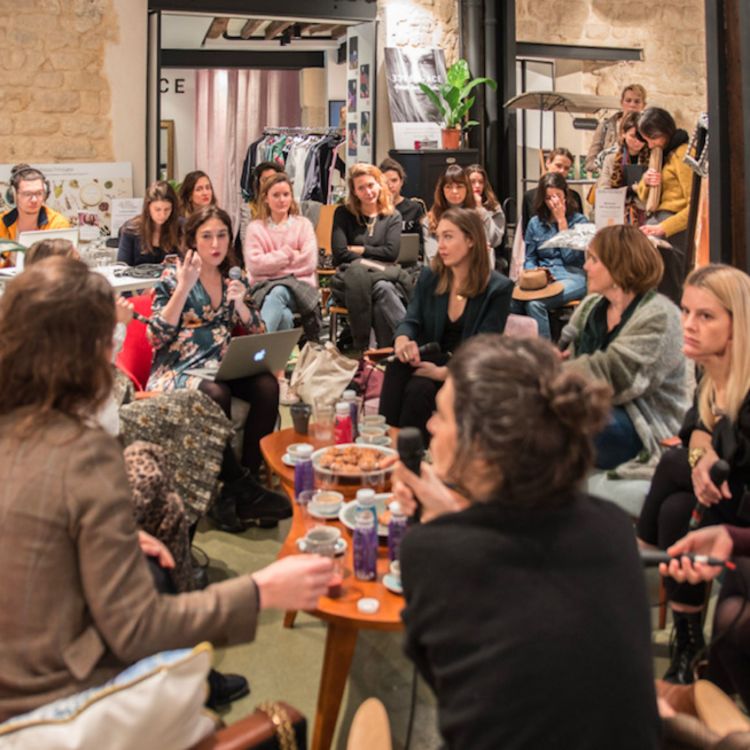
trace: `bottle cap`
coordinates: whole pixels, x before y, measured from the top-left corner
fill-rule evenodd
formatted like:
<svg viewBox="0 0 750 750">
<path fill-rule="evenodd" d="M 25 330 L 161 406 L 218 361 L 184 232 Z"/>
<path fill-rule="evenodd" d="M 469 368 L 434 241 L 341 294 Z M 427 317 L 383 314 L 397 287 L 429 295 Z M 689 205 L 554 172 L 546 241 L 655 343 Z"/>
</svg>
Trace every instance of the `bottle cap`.
<svg viewBox="0 0 750 750">
<path fill-rule="evenodd" d="M 392 501 L 388 506 L 388 508 L 392 514 L 399 515 L 404 515 L 404 513 L 399 502 L 397 501 Z"/>
<path fill-rule="evenodd" d="M 357 603 L 357 607 L 359 611 L 365 614 L 372 614 L 376 613 L 379 609 L 380 604 L 378 600 L 373 598 L 366 597 L 361 599 Z"/>
<path fill-rule="evenodd" d="M 351 401 L 356 399 L 357 397 L 356 391 L 352 389 L 347 389 L 343 391 L 342 397 L 344 401 Z"/>
<path fill-rule="evenodd" d="M 349 416 L 350 412 L 350 408 L 348 402 L 342 402 L 344 401 L 336 403 L 336 415 Z"/>
</svg>

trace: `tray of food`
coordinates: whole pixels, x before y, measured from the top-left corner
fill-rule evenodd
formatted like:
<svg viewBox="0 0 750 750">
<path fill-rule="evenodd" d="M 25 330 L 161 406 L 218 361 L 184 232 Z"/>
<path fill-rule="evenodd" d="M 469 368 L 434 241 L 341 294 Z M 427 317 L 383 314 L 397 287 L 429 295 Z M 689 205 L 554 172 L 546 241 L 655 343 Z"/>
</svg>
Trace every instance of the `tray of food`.
<svg viewBox="0 0 750 750">
<path fill-rule="evenodd" d="M 392 457 L 397 455 L 395 450 L 383 446 L 365 445 L 350 443 L 323 448 L 313 453 L 312 459 L 317 485 L 323 488 L 335 487 L 343 484 L 372 487 L 377 490 L 386 490 L 392 469 Z"/>
</svg>

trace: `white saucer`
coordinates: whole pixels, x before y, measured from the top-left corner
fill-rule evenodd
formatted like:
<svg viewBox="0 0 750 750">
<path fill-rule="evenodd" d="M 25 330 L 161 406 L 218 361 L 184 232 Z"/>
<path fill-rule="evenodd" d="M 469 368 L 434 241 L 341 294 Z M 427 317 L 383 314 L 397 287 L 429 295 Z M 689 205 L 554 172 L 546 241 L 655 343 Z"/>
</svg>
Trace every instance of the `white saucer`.
<svg viewBox="0 0 750 750">
<path fill-rule="evenodd" d="M 347 541 L 343 537 L 339 537 L 336 542 L 334 550 L 335 555 L 340 556 L 344 554 L 348 546 Z M 297 544 L 298 548 L 302 553 L 306 552 L 306 542 L 304 537 L 297 538 Z"/>
<path fill-rule="evenodd" d="M 401 582 L 392 574 L 389 573 L 383 576 L 382 582 L 385 587 L 394 594 L 401 595 L 403 594 L 403 590 Z"/>
<path fill-rule="evenodd" d="M 282 457 L 282 463 L 290 467 L 294 467 L 295 463 L 291 457 L 288 453 L 285 453 Z"/>
<path fill-rule="evenodd" d="M 306 506 L 311 517 L 324 520 L 338 520 L 341 505 L 333 511 L 327 510 L 323 511 L 315 502 L 311 502 Z"/>
</svg>

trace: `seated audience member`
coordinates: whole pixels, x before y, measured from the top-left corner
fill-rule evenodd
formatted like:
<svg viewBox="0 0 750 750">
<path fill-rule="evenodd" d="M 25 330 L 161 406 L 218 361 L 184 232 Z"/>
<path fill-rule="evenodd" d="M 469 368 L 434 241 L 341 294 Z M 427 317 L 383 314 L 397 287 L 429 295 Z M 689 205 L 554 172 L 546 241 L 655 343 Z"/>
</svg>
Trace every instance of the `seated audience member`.
<svg viewBox="0 0 750 750">
<path fill-rule="evenodd" d="M 188 173 L 185 177 L 180 188 L 180 201 L 182 212 L 182 217 L 186 218 L 190 216 L 194 211 L 209 205 L 217 205 L 216 198 L 210 178 L 206 173 L 200 170 L 196 170 Z"/>
<path fill-rule="evenodd" d="M 401 234 L 401 215 L 394 209 L 384 177 L 378 168 L 370 164 L 358 163 L 350 168 L 348 176 L 348 195 L 346 204 L 336 208 L 333 219 L 332 240 L 333 261 L 338 271 L 332 283 L 333 293 L 339 303 L 345 305 L 349 312 L 349 321 L 355 349 L 367 349 L 370 343 L 370 329 L 374 329 L 377 347 L 392 346 L 395 327 L 404 315 L 412 287 L 409 275 L 394 263 L 398 258 Z"/>
<path fill-rule="evenodd" d="M 563 368 L 553 347 L 538 339 L 484 335 L 465 342 L 448 365 L 448 378 L 437 396 L 437 410 L 429 422 L 431 465 L 423 464 L 419 478 L 399 464 L 394 488 L 404 510 L 413 512 L 416 498 L 422 507 L 422 523 L 411 528 L 402 542 L 400 561 L 405 600 L 406 651 L 437 696 L 439 730 L 447 748 L 480 750 L 559 747 L 580 750 L 658 748 L 659 727 L 653 683 L 649 615 L 644 579 L 628 517 L 611 503 L 584 494 L 579 489 L 593 458 L 592 438 L 604 424 L 609 407 L 608 386 Z"/>
<path fill-rule="evenodd" d="M 427 440 L 426 424 L 435 407 L 435 396 L 447 377 L 447 364 L 452 354 L 464 340 L 483 332 L 503 333 L 509 310 L 513 285 L 508 279 L 490 268 L 483 225 L 475 210 L 455 208 L 444 212 L 437 228 L 438 252 L 430 268 L 423 268 L 404 318 L 396 330 L 394 346 L 397 362 L 390 363 L 387 367 L 380 400 L 380 410 L 389 425 L 397 427 L 413 426 L 419 428 Z M 431 342 L 440 344 L 440 354 L 421 357 L 418 347 Z"/>
<path fill-rule="evenodd" d="M 218 367 L 229 344 L 232 330 L 240 323 L 248 332 L 263 332 L 262 322 L 244 281 L 228 279 L 229 268 L 236 265 L 230 245 L 232 234 L 231 220 L 223 210 L 215 206 L 208 206 L 192 214 L 185 227 L 185 253 L 175 266 L 167 266 L 156 288 L 148 333 L 155 350 L 151 376 L 147 386 L 149 390 L 168 391 L 187 388 L 200 390 L 218 403 L 229 418 L 232 395 L 248 402 L 251 408 L 244 426 L 241 465 L 237 461 L 230 446 L 225 447 L 221 478 L 224 482 L 222 494 L 210 512 L 221 530 L 240 531 L 245 524 L 273 525 L 292 514 L 287 498 L 263 487 L 253 476 L 258 474 L 262 459 L 259 444 L 261 438 L 273 431 L 278 413 L 279 385 L 273 374 L 265 373 L 224 382 L 216 382 L 191 373 L 192 368 Z"/>
<path fill-rule="evenodd" d="M 301 215 L 292 193 L 292 186 L 285 173 L 271 175 L 263 181 L 259 194 L 257 218 L 249 223 L 245 238 L 244 257 L 254 302 L 259 306 L 267 332 L 294 328 L 293 317 L 295 313 L 300 313 L 306 336 L 316 342 L 319 338 L 321 322 L 317 286 L 318 245 L 314 229 L 310 221 Z"/>
<path fill-rule="evenodd" d="M 608 189 L 615 189 L 627 187 L 625 221 L 639 226 L 646 222 L 645 207 L 633 189 L 633 184 L 628 182 L 627 167 L 636 167 L 642 170 L 648 168 L 650 150 L 640 136 L 637 128 L 639 113 L 635 112 L 628 112 L 620 120 L 621 129 L 615 149 L 604 158 L 599 178 L 597 182 L 597 188 Z"/>
<path fill-rule="evenodd" d="M 682 337 L 679 309 L 656 290 L 664 269 L 658 250 L 635 227 L 623 225 L 603 228 L 595 236 L 586 253 L 585 269 L 589 294 L 576 309 L 569 323 L 575 331 L 570 350 L 569 367 L 581 370 L 608 383 L 613 390 L 613 408 L 608 424 L 595 438 L 596 468 L 611 469 L 638 456 L 639 461 L 646 461 L 644 450 L 655 466 L 661 452 L 660 441 L 676 434 L 688 404 L 685 380 L 685 362 L 682 352 Z"/>
<path fill-rule="evenodd" d="M 406 173 L 402 165 L 393 159 L 387 158 L 381 163 L 379 167 L 386 181 L 394 206 L 402 216 L 402 234 L 418 234 L 420 239 L 420 258 L 424 258 L 424 239 L 422 231 L 422 221 L 426 213 L 426 207 L 420 198 L 407 198 L 401 194 L 406 180 Z"/>
<path fill-rule="evenodd" d="M 502 240 L 505 234 L 506 218 L 501 206 L 489 181 L 489 177 L 485 169 L 480 164 L 473 164 L 465 169 L 471 183 L 473 196 L 477 206 L 482 208 L 489 214 L 498 230 L 501 239 L 495 246 L 495 266 L 499 271 L 503 265 L 507 268 L 508 259 L 501 256 L 502 246 Z"/>
<path fill-rule="evenodd" d="M 574 162 L 574 157 L 568 149 L 563 147 L 558 147 L 551 151 L 545 160 L 545 174 L 556 173 L 567 179 Z M 537 191 L 537 186 L 527 190 L 524 194 L 522 205 L 521 230 L 524 236 L 530 220 L 535 214 L 535 202 Z M 574 211 L 583 215 L 583 204 L 580 194 L 575 190 L 569 188 L 569 201 Z"/>
<path fill-rule="evenodd" d="M 251 216 L 252 219 L 257 218 L 259 207 L 259 198 L 262 184 L 265 179 L 276 174 L 280 174 L 284 173 L 284 166 L 274 161 L 265 161 L 257 164 L 253 170 L 253 193 L 254 199 L 250 202 Z"/>
<path fill-rule="evenodd" d="M 204 640 L 224 646 L 253 639 L 260 609 L 312 609 L 325 590 L 332 571 L 330 560 L 311 556 L 287 558 L 253 574 L 241 576 L 186 595 L 166 596 L 158 594 L 139 545 L 120 445 L 92 420 L 108 395 L 113 381 L 110 360 L 116 308 L 109 283 L 78 260 L 49 257 L 9 282 L 0 301 L 0 448 L 5 456 L 14 456 L 0 465 L 2 529 L 0 563 L 6 575 L 0 594 L 0 673 L 0 721 L 109 680 L 131 663 L 159 651 L 193 646 Z"/>
<path fill-rule="evenodd" d="M 478 212 L 482 220 L 487 240 L 487 246 L 489 250 L 502 243 L 502 233 L 494 222 L 491 214 L 483 207 L 478 205 L 474 197 L 472 185 L 467 172 L 460 165 L 454 164 L 446 169 L 437 182 L 435 190 L 433 204 L 423 222 L 426 229 L 425 246 L 426 258 L 431 261 L 437 253 L 437 243 L 436 230 L 443 213 L 450 208 L 463 208 L 472 209 Z"/>
<path fill-rule="evenodd" d="M 605 152 L 617 144 L 622 130 L 622 119 L 630 113 L 641 113 L 646 105 L 646 91 L 644 87 L 638 84 L 630 84 L 623 89 L 621 95 L 621 110 L 601 121 L 595 130 L 585 163 L 585 169 L 590 173 L 601 170 Z"/>
<path fill-rule="evenodd" d="M 661 108 L 649 108 L 640 115 L 638 122 L 638 130 L 650 149 L 663 148 L 662 166 L 661 171 L 650 169 L 645 173 L 638 187 L 638 196 L 645 206 L 651 188 L 660 188 L 660 199 L 657 209 L 649 216 L 641 230 L 644 234 L 666 240 L 673 248 L 661 250 L 665 264 L 665 280 L 661 291 L 678 305 L 682 292 L 682 286 L 685 276 L 685 256 L 687 249 L 687 230 L 693 179 L 693 172 L 683 160 L 688 147 L 689 136 L 685 130 L 678 129 L 670 113 Z"/>
<path fill-rule="evenodd" d="M 638 523 L 638 537 L 645 545 L 667 549 L 688 531 L 692 511 L 698 502 L 703 510 L 701 524 L 706 526 L 724 523 L 745 527 L 750 525 L 741 512 L 741 503 L 750 479 L 750 360 L 748 356 L 750 321 L 750 277 L 738 269 L 721 265 L 709 265 L 693 271 L 686 281 L 682 302 L 683 352 L 699 366 L 700 378 L 693 407 L 688 411 L 680 432 L 683 447 L 667 451 L 658 465 Z M 705 586 L 679 583 L 667 578 L 665 585 L 673 616 L 676 644 L 665 680 L 685 684 L 693 681 L 692 662 L 703 648 L 702 611 L 705 599 Z M 718 459 L 726 460 L 731 469 L 728 480 L 717 487 L 708 473 Z"/>
<path fill-rule="evenodd" d="M 542 177 L 538 186 L 534 210 L 535 214 L 529 223 L 525 236 L 525 254 L 524 269 L 545 268 L 555 280 L 563 285 L 563 291 L 552 296 L 524 301 L 514 300 L 513 311 L 526 314 L 536 320 L 540 336 L 550 339 L 551 335 L 548 311 L 561 307 L 571 301 L 580 299 L 586 294 L 586 279 L 583 267 L 585 257 L 584 252 L 565 247 L 539 248 L 543 243 L 568 228 L 588 221 L 584 216 L 573 208 L 565 179 L 560 174 L 552 172 Z"/>
<path fill-rule="evenodd" d="M 120 233 L 117 260 L 131 266 L 162 263 L 166 255 L 178 253 L 180 239 L 179 208 L 178 198 L 170 184 L 165 181 L 156 181 L 147 189 L 141 215 L 130 220 L 123 226 Z"/>
<path fill-rule="evenodd" d="M 16 240 L 21 232 L 60 229 L 71 227 L 68 219 L 45 204 L 50 192 L 49 184 L 43 173 L 27 164 L 19 164 L 12 167 L 10 174 L 10 188 L 7 202 L 15 203 L 15 208 L 6 211 L 0 215 L 0 239 Z M 0 256 L 0 266 L 10 264 L 9 254 L 3 252 Z"/>
<path fill-rule="evenodd" d="M 74 246 L 70 241 L 62 239 L 40 240 L 29 247 L 25 254 L 25 267 L 35 264 L 47 258 L 56 256 L 67 257 L 75 259 L 80 259 L 80 255 Z"/>
<path fill-rule="evenodd" d="M 678 583 L 701 584 L 724 574 L 714 617 L 712 641 L 709 646 L 708 671 L 705 676 L 729 694 L 739 694 L 745 706 L 750 705 L 750 631 L 747 581 L 750 576 L 750 529 L 734 526 L 716 525 L 694 531 L 668 548 L 667 552 L 674 557 L 688 554 L 709 556 L 718 560 L 734 559 L 737 570 L 725 570 L 719 566 L 708 566 L 685 557 L 660 566 L 661 574 L 672 576 Z"/>
</svg>

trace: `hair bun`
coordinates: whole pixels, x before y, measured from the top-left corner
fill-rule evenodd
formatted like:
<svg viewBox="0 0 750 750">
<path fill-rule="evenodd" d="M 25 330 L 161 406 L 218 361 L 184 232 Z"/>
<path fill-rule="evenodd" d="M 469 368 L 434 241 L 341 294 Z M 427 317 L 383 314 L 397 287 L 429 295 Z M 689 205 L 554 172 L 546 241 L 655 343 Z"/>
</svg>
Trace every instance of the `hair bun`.
<svg viewBox="0 0 750 750">
<path fill-rule="evenodd" d="M 563 370 L 551 380 L 547 387 L 549 408 L 566 428 L 584 435 L 593 435 L 598 433 L 607 420 L 611 404 L 612 388 L 603 381 L 592 379 L 580 373 L 568 370 Z"/>
</svg>

